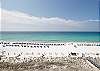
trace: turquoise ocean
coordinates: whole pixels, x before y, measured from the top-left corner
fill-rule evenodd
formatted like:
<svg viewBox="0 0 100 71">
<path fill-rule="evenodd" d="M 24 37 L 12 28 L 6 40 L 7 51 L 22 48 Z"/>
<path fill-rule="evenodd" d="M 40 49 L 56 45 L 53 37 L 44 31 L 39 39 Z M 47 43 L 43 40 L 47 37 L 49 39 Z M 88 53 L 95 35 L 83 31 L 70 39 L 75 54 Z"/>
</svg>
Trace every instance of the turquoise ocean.
<svg viewBox="0 0 100 71">
<path fill-rule="evenodd" d="M 68 41 L 72 42 L 76 41 L 81 42 L 82 40 L 82 42 L 86 41 L 90 42 L 88 41 L 93 42 L 100 42 L 100 32 L 0 32 L 0 40 L 11 41 L 26 41 L 24 40 L 29 41 L 37 40 L 50 41 L 63 41 L 70 42 Z"/>
</svg>

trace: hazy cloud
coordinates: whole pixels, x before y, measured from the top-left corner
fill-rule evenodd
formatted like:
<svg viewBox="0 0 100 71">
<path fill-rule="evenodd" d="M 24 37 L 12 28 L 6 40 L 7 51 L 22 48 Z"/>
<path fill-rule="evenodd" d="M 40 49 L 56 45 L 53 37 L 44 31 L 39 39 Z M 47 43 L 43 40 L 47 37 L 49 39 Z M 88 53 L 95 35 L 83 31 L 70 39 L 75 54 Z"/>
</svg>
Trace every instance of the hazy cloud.
<svg viewBox="0 0 100 71">
<path fill-rule="evenodd" d="M 40 17 L 32 16 L 28 14 L 22 12 L 16 11 L 10 11 L 2 9 L 1 16 L 0 14 L 1 19 L 0 17 L 1 25 L 1 30 L 4 31 L 99 31 L 99 25 L 98 20 L 91 20 L 79 21 L 68 19 L 61 18 L 57 17 Z"/>
</svg>

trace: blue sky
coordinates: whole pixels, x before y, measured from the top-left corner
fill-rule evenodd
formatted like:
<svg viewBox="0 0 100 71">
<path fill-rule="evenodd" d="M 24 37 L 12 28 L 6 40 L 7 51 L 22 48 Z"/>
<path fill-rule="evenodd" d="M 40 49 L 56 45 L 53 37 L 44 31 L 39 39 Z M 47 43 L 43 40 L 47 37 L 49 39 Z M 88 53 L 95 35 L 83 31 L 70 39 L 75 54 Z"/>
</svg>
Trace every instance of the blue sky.
<svg viewBox="0 0 100 71">
<path fill-rule="evenodd" d="M 2 0 L 2 8 L 8 9 L 11 10 L 16 10 L 31 14 L 31 15 L 38 16 L 54 17 L 61 17 L 73 19 L 78 19 L 76 20 L 82 19 L 80 20 L 86 19 L 84 20 L 89 19 L 98 19 L 99 13 L 99 8 L 98 10 L 99 6 L 99 2 L 98 1 L 100 0 Z"/>
<path fill-rule="evenodd" d="M 19 18 L 20 16 L 23 21 L 22 15 L 23 16 L 27 17 L 26 16 L 31 18 L 31 20 L 34 20 L 33 23 L 43 23 L 43 25 L 47 25 L 47 26 L 43 26 L 42 29 L 43 31 L 48 29 L 44 29 L 45 27 L 49 28 L 52 27 L 55 28 L 54 31 L 61 31 L 59 30 L 66 31 L 74 31 L 72 30 L 81 31 L 99 31 L 99 27 L 97 26 L 99 26 L 98 22 L 99 18 L 99 0 L 1 0 L 1 5 L 2 5 L 1 7 L 8 16 L 13 15 L 10 13 L 16 14 L 14 15 L 18 14 L 16 18 L 13 20 L 17 19 L 18 20 L 16 21 L 20 21 L 18 19 Z M 21 29 L 19 30 L 25 31 L 25 29 L 26 29 L 32 28 L 33 27 L 29 27 L 27 28 L 27 26 L 26 24 L 26 28 L 25 27 L 20 27 Z M 64 24 L 61 25 L 65 24 L 61 28 L 57 23 L 59 22 Z M 72 25 L 80 25 L 79 27 L 73 26 L 69 26 L 69 24 Z M 57 28 L 56 26 L 52 26 L 53 23 L 56 23 L 57 25 Z M 18 24 L 14 24 L 14 26 L 10 26 L 9 28 L 15 27 L 16 29 L 15 25 L 16 25 Z M 49 24 L 44 24 L 43 20 L 47 22 L 44 23 L 51 23 Z M 39 27 L 39 28 L 42 26 L 35 25 L 35 27 Z M 33 21 L 28 20 L 28 24 L 29 23 Z M 30 29 L 29 31 L 34 31 L 34 29 Z M 35 19 L 38 18 L 38 21 Z M 4 27 L 8 27 L 6 26 L 4 25 Z M 30 25 L 33 26 L 34 28 L 34 25 Z M 74 22 L 76 24 L 73 24 Z M 50 30 L 50 29 L 48 30 L 49 32 Z M 12 18 L 14 17 L 9 17 Z M 67 24 L 67 26 L 65 25 L 66 24 Z M 66 26 L 67 27 L 63 27 L 65 26 Z M 51 32 L 52 31 L 54 30 L 51 30 Z M 7 19 L 6 21 L 8 21 Z M 19 22 L 16 22 L 18 23 L 19 23 Z M 71 22 L 72 24 L 70 24 Z M 82 26 L 83 24 L 83 28 Z M 7 26 L 7 23 L 6 24 Z M 49 26 L 51 26 L 49 27 L 48 26 Z M 72 28 L 69 28 L 70 27 Z M 91 28 L 88 28 L 89 27 Z"/>
</svg>

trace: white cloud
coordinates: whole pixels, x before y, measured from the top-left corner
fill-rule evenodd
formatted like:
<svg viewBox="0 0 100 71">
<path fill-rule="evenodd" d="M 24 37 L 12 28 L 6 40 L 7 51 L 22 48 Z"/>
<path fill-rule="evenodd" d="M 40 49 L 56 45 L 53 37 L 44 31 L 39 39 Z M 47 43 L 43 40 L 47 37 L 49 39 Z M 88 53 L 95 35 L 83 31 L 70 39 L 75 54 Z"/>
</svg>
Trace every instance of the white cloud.
<svg viewBox="0 0 100 71">
<path fill-rule="evenodd" d="M 96 22 L 97 23 L 93 22 L 93 24 L 91 20 L 87 21 L 77 21 L 68 19 L 68 20 L 63 18 L 55 17 L 49 17 L 51 18 L 45 17 L 40 17 L 32 16 L 28 14 L 22 12 L 14 11 L 10 11 L 2 9 L 2 13 L 1 16 L 2 18 L 0 19 L 1 21 L 1 30 L 4 31 L 98 31 L 99 29 L 98 25 L 99 26 L 100 25 Z"/>
</svg>

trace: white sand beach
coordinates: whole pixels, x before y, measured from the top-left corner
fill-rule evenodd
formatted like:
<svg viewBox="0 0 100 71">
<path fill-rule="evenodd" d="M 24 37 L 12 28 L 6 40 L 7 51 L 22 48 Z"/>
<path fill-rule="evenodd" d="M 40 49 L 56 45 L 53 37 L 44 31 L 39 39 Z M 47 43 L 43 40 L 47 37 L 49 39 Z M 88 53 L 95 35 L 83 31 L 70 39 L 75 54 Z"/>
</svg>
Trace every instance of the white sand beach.
<svg viewBox="0 0 100 71">
<path fill-rule="evenodd" d="M 29 63 L 31 61 L 31 63 L 35 63 L 38 66 L 42 64 L 44 64 L 44 65 L 41 66 L 44 68 L 40 69 L 42 67 L 35 69 L 30 68 L 29 69 L 21 67 L 24 69 L 26 69 L 26 71 L 37 71 L 35 70 L 40 71 L 99 71 L 99 69 L 85 58 L 91 57 L 94 58 L 100 58 L 100 43 L 98 42 L 42 42 L 38 41 L 38 42 L 33 41 L 29 42 L 25 41 L 27 42 L 17 41 L 13 42 L 5 41 L 0 41 L 0 54 L 1 58 L 0 62 L 4 64 L 5 64 L 6 61 L 11 69 L 11 65 L 8 63 L 11 63 L 15 65 L 19 63 L 19 65 L 23 63 Z M 47 65 L 47 66 L 45 64 L 45 63 L 48 63 L 49 61 L 49 65 L 52 66 L 48 69 L 49 68 L 45 68 L 48 67 L 48 64 Z M 60 66 L 59 67 L 59 62 L 61 62 L 60 64 L 64 65 L 65 66 Z M 33 64 L 32 66 L 29 64 L 28 67 L 32 67 L 33 66 L 35 68 L 35 67 Z M 6 71 L 6 70 L 3 65 L 4 70 Z M 50 64 L 52 61 L 53 63 L 54 64 Z M 21 69 L 17 68 L 20 69 L 17 71 L 21 71 Z M 57 66 L 55 63 L 55 62 L 58 64 Z M 2 68 L 1 71 L 3 71 Z M 14 71 L 13 68 L 12 71 Z M 8 67 L 7 70 L 9 69 Z M 22 71 L 24 71 L 23 69 Z M 71 63 L 68 63 L 69 62 Z M 69 66 L 71 67 L 68 67 Z"/>
</svg>

